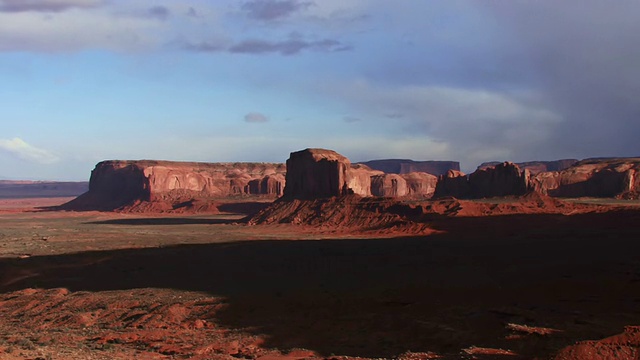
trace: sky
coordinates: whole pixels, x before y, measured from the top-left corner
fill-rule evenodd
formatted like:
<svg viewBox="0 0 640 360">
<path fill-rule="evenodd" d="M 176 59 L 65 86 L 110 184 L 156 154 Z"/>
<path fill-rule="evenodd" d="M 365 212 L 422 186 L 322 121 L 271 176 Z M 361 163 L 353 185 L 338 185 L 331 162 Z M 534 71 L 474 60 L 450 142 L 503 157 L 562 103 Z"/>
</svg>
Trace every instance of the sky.
<svg viewBox="0 0 640 360">
<path fill-rule="evenodd" d="M 215 162 L 239 161 L 284 162 L 291 152 L 311 147 L 333 149 L 355 161 L 389 158 L 459 161 L 467 173 L 484 161 L 520 161 L 640 155 L 640 1 L 630 0 L 445 1 L 409 0 L 0 0 L 0 179 L 87 180 L 96 162 L 111 159 L 150 159 Z"/>
</svg>

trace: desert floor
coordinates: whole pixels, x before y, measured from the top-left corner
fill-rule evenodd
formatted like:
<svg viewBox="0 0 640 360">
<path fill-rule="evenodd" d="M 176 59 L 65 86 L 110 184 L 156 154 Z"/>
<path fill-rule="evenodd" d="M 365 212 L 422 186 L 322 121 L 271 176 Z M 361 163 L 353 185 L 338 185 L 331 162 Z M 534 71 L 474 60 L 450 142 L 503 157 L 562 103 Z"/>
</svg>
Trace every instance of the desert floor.
<svg viewBox="0 0 640 360">
<path fill-rule="evenodd" d="M 570 215 L 509 215 L 474 217 L 434 217 L 429 226 L 436 231 L 429 235 L 395 234 L 383 238 L 344 233 L 323 233 L 290 225 L 241 225 L 243 206 L 230 207 L 240 212 L 211 215 L 164 215 L 39 211 L 37 207 L 55 205 L 69 199 L 0 200 L 0 359 L 193 359 L 351 357 L 385 358 L 510 359 L 553 358 L 559 350 L 578 341 L 607 338 L 640 323 L 640 212 L 637 207 L 601 213 Z M 617 344 L 619 350 L 634 356 L 635 348 Z"/>
</svg>

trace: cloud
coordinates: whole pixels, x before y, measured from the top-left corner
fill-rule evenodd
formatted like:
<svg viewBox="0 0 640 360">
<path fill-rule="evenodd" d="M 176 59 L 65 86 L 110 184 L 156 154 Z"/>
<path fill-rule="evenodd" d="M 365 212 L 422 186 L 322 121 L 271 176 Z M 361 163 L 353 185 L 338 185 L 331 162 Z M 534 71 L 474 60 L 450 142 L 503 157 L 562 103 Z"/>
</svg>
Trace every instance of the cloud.
<svg viewBox="0 0 640 360">
<path fill-rule="evenodd" d="M 242 5 L 242 10 L 246 12 L 248 17 L 262 21 L 271 21 L 286 18 L 299 11 L 301 11 L 315 4 L 309 1 L 285 0 L 259 0 L 255 1 L 248 1 Z"/>
<path fill-rule="evenodd" d="M 162 6 L 154 6 L 147 9 L 147 14 L 149 17 L 156 18 L 160 20 L 167 20 L 171 14 L 170 10 L 166 7 Z"/>
<path fill-rule="evenodd" d="M 345 116 L 344 118 L 343 116 L 343 121 L 347 123 L 351 123 L 360 122 L 363 120 L 361 119 L 356 117 L 350 116 Z"/>
<path fill-rule="evenodd" d="M 16 138 L 10 139 L 0 139 L 0 150 L 8 153 L 26 161 L 43 164 L 49 164 L 59 161 L 58 157 L 47 151 L 30 145 L 20 138 Z"/>
<path fill-rule="evenodd" d="M 263 123 L 268 121 L 269 120 L 267 116 L 261 113 L 256 112 L 252 112 L 247 114 L 244 116 L 244 121 L 250 123 Z"/>
<path fill-rule="evenodd" d="M 252 54 L 279 53 L 282 55 L 292 55 L 297 54 L 304 50 L 308 50 L 322 52 L 334 52 L 352 50 L 351 46 L 344 44 L 337 40 L 330 39 L 326 39 L 314 41 L 310 41 L 298 38 L 291 38 L 285 41 L 275 42 L 264 40 L 245 40 L 238 43 L 229 48 L 229 52 L 233 53 Z"/>
<path fill-rule="evenodd" d="M 101 11 L 88 11 L 76 9 L 44 16 L 35 12 L 7 13 L 0 13 L 0 51 L 23 51 L 46 52 L 76 51 L 86 49 L 102 49 L 116 51 L 138 52 L 155 48 L 162 44 L 163 27 L 159 21 L 149 17 L 119 16 Z"/>
<path fill-rule="evenodd" d="M 334 99 L 340 99 L 355 112 L 363 114 L 362 123 L 367 122 L 366 128 L 371 128 L 395 137 L 421 138 L 440 144 L 446 144 L 449 157 L 477 165 L 478 161 L 485 161 L 489 159 L 508 159 L 525 154 L 537 154 L 536 149 L 540 143 L 544 143 L 562 123 L 563 118 L 551 109 L 535 102 L 536 94 L 513 94 L 483 89 L 469 89 L 439 86 L 391 86 L 363 81 L 345 82 L 339 81 L 323 90 Z"/>
<path fill-rule="evenodd" d="M 90 8 L 99 6 L 103 4 L 104 0 L 0 0 L 0 12 L 25 12 L 29 11 L 36 12 L 58 12 L 67 10 L 73 8 Z"/>
</svg>

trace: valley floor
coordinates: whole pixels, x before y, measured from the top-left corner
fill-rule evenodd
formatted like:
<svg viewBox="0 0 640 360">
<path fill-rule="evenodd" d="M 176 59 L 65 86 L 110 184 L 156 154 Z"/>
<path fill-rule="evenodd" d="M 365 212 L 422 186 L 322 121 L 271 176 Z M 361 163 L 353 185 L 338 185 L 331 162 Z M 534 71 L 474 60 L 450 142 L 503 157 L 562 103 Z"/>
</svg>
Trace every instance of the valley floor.
<svg viewBox="0 0 640 360">
<path fill-rule="evenodd" d="M 488 216 L 435 216 L 428 221 L 431 233 L 382 235 L 316 231 L 312 228 L 293 225 L 246 225 L 238 221 L 246 214 L 185 215 L 39 211 L 35 200 L 0 204 L 0 359 L 212 359 L 341 358 L 348 357 L 420 359 L 523 359 L 636 358 L 640 344 L 640 211 L 634 208 L 576 214 L 519 214 Z M 57 205 L 43 199 L 42 206 Z"/>
</svg>

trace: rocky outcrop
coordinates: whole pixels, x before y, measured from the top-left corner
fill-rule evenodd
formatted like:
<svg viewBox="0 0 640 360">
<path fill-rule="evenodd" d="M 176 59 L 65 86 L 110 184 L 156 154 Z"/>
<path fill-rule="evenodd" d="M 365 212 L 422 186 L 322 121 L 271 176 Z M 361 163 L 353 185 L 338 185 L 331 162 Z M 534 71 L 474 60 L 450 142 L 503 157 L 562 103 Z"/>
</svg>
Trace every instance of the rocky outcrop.
<svg viewBox="0 0 640 360">
<path fill-rule="evenodd" d="M 371 176 L 371 193 L 373 196 L 384 197 L 393 197 L 391 198 L 403 197 L 408 194 L 408 190 L 406 180 L 401 176 L 397 174 L 384 174 L 380 175 Z"/>
<path fill-rule="evenodd" d="M 581 161 L 566 169 L 561 171 L 541 173 L 532 178 L 531 182 L 533 189 L 543 194 L 559 197 L 624 197 L 630 194 L 637 194 L 640 190 L 640 158 L 618 158 L 614 159 L 589 159 Z"/>
<path fill-rule="evenodd" d="M 434 195 L 438 180 L 438 177 L 431 174 L 426 173 L 422 172 L 413 172 L 401 175 L 406 182 L 407 186 L 407 194 L 409 197 L 420 198 L 430 198 Z"/>
<path fill-rule="evenodd" d="M 320 149 L 307 149 L 291 153 L 287 162 L 286 185 L 284 191 L 284 198 L 309 199 L 326 198 L 336 196 L 355 194 L 363 196 L 370 196 L 370 176 L 374 174 L 369 168 L 358 166 L 353 167 L 349 159 L 332 150 Z"/>
<path fill-rule="evenodd" d="M 361 163 L 366 165 L 372 169 L 381 171 L 385 173 L 405 174 L 413 172 L 425 172 L 436 176 L 445 175 L 450 170 L 460 171 L 460 166 L 459 162 L 451 161 L 417 161 L 406 159 L 383 159 L 381 160 L 374 160 Z"/>
<path fill-rule="evenodd" d="M 373 170 L 367 166 L 362 164 L 352 164 L 350 169 L 348 173 L 348 182 L 347 186 L 354 194 L 358 194 L 362 196 L 372 196 L 372 190 L 371 188 L 372 184 L 371 180 L 373 176 L 376 176 L 384 174 L 383 172 L 377 170 Z"/>
<path fill-rule="evenodd" d="M 475 172 L 469 175 L 470 198 L 481 198 L 516 195 L 516 196 L 523 195 L 529 190 L 529 181 L 530 175 L 528 170 L 521 171 L 517 164 L 508 162 L 504 162 L 493 167 L 475 171 Z"/>
<path fill-rule="evenodd" d="M 528 170 L 521 171 L 516 164 L 505 162 L 489 168 L 480 169 L 467 176 L 461 173 L 450 172 L 445 176 L 441 176 L 438 181 L 436 192 L 436 197 L 443 197 L 450 196 L 458 198 L 482 198 L 503 196 L 520 195 L 524 195 L 529 189 L 529 180 L 530 176 Z"/>
<path fill-rule="evenodd" d="M 449 170 L 446 174 L 439 177 L 434 194 L 434 197 L 446 197 L 465 198 L 469 197 L 471 192 L 468 177 L 462 172 L 454 170 Z"/>
<path fill-rule="evenodd" d="M 285 180 L 285 176 L 281 173 L 275 173 L 277 174 L 267 175 L 260 179 L 256 179 L 250 180 L 245 188 L 245 193 L 255 195 L 271 195 L 282 196 L 284 190 Z"/>
<path fill-rule="evenodd" d="M 67 209 L 88 209 L 111 210 L 139 202 L 161 202 L 176 204 L 197 199 L 234 196 L 252 194 L 279 196 L 278 189 L 282 189 L 285 168 L 284 164 L 262 163 L 202 163 L 140 160 L 142 161 L 105 161 L 98 163 L 92 172 L 89 184 L 89 191 L 66 205 Z M 259 181 L 257 187 L 252 187 L 250 183 L 255 180 Z"/>
<path fill-rule="evenodd" d="M 538 161 L 524 162 L 516 163 L 521 170 L 529 170 L 531 175 L 536 175 L 543 172 L 556 171 L 560 171 L 570 167 L 580 160 L 574 159 L 560 159 L 562 160 L 548 161 Z M 480 170 L 494 167 L 500 164 L 500 162 L 487 162 L 480 165 L 477 170 Z"/>
</svg>

